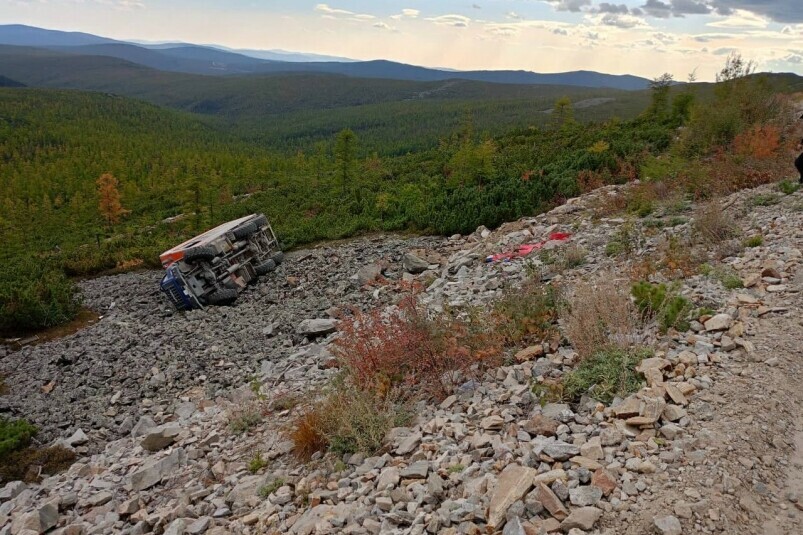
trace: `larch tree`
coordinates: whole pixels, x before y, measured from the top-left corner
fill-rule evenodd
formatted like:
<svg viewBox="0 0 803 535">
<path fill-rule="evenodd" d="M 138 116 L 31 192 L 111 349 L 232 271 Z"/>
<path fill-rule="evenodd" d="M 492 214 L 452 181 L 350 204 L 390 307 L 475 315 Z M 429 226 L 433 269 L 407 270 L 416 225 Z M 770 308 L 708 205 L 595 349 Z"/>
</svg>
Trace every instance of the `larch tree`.
<svg viewBox="0 0 803 535">
<path fill-rule="evenodd" d="M 121 196 L 118 189 L 119 183 L 117 179 L 110 173 L 104 173 L 97 181 L 98 194 L 99 200 L 99 211 L 109 227 L 118 223 L 121 217 L 130 212 L 121 205 Z"/>
<path fill-rule="evenodd" d="M 335 146 L 335 153 L 337 173 L 340 179 L 342 187 L 343 195 L 346 196 L 351 183 L 355 163 L 356 143 L 356 136 L 352 130 L 348 129 L 343 129 L 337 136 Z"/>
</svg>

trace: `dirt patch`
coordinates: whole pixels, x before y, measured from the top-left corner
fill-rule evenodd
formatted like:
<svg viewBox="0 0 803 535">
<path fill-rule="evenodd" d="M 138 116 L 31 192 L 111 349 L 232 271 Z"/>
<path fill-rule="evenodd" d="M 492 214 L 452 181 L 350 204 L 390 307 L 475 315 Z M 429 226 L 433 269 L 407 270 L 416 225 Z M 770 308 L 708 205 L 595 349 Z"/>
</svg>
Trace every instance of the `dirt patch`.
<svg viewBox="0 0 803 535">
<path fill-rule="evenodd" d="M 100 318 L 99 314 L 88 308 L 82 308 L 73 320 L 65 324 L 53 327 L 39 332 L 29 333 L 15 337 L 1 339 L 0 342 L 14 350 L 19 349 L 24 346 L 37 345 L 42 343 L 59 339 L 73 334 L 88 326 L 95 324 Z"/>
</svg>

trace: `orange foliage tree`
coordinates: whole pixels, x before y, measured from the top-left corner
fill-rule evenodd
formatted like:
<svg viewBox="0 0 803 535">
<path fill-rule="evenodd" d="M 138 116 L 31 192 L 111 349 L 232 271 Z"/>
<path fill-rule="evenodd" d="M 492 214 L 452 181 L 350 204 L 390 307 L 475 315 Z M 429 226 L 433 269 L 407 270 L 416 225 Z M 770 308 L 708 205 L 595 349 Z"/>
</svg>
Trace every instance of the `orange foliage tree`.
<svg viewBox="0 0 803 535">
<path fill-rule="evenodd" d="M 104 173 L 97 181 L 99 200 L 99 210 L 106 223 L 110 226 L 118 223 L 121 217 L 130 212 L 121 205 L 121 196 L 118 189 L 119 181 L 110 173 Z"/>
</svg>

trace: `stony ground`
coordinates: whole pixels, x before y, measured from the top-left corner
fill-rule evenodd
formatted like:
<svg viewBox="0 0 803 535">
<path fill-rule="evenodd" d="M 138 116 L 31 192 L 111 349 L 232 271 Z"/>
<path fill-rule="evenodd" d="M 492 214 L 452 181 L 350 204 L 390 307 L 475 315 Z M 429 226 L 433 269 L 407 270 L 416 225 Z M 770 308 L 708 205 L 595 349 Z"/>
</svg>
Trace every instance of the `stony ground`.
<svg viewBox="0 0 803 535">
<path fill-rule="evenodd" d="M 690 233 L 691 222 L 648 233 L 630 259 L 606 257 L 605 245 L 622 230 L 623 219 L 592 218 L 592 212 L 622 190 L 607 187 L 543 215 L 465 237 L 363 240 L 294 253 L 273 277 L 250 289 L 235 306 L 172 315 L 156 290 L 159 273 L 147 272 L 95 279 L 82 284 L 87 304 L 104 316 L 99 323 L 68 338 L 2 355 L 1 366 L 12 392 L 0 399 L 3 410 L 30 418 L 44 430 L 43 437 L 71 445 L 82 457 L 69 471 L 34 484 L 10 483 L 0 490 L 0 534 L 59 533 L 501 533 L 512 535 L 554 532 L 622 534 L 739 533 L 789 534 L 803 532 L 803 435 L 800 328 L 803 324 L 803 192 L 778 197 L 778 204 L 754 201 L 776 190 L 769 185 L 722 200 L 747 235 L 763 234 L 763 246 L 734 250 L 720 261 L 744 279 L 746 288 L 727 290 L 713 276 L 695 275 L 683 280 L 683 295 L 715 311 L 692 323 L 690 332 L 648 335 L 656 357 L 641 364 L 647 382 L 639 393 L 605 408 L 592 400 L 577 406 L 536 402 L 530 386 L 572 369 L 578 358 L 569 346 L 534 348 L 476 381 L 463 385 L 440 405 L 421 404 L 411 426 L 392 430 L 385 450 L 376 456 L 323 457 L 298 465 L 283 432 L 295 409 L 278 402 L 296 395 L 311 397 L 333 374 L 328 350 L 338 318 L 352 307 L 364 309 L 389 303 L 397 296 L 395 281 L 414 278 L 430 283 L 422 299 L 433 309 L 492 300 L 504 285 L 514 284 L 541 267 L 535 257 L 486 265 L 484 257 L 562 231 L 588 251 L 587 264 L 561 273 L 544 272 L 545 277 L 569 287 L 597 273 L 610 273 L 628 285 L 627 271 L 657 248 L 664 233 Z M 264 407 L 265 418 L 243 434 L 231 429 L 254 406 Z M 246 465 L 258 453 L 267 465 L 253 474 Z M 258 403 L 255 389 L 269 398 Z"/>
</svg>

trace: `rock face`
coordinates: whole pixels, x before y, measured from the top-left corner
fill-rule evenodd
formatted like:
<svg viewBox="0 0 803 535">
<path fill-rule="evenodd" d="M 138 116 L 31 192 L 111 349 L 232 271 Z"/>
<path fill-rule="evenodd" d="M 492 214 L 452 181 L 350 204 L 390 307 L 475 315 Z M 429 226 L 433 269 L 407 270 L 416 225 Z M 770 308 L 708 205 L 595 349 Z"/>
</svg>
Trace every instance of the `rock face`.
<svg viewBox="0 0 803 535">
<path fill-rule="evenodd" d="M 403 257 L 402 261 L 403 267 L 408 273 L 414 274 L 418 274 L 422 273 L 428 269 L 429 265 L 426 261 L 422 259 L 411 253 L 406 253 Z"/>
<path fill-rule="evenodd" d="M 165 478 L 170 476 L 185 460 L 185 455 L 183 449 L 177 449 L 172 451 L 169 455 L 159 460 L 150 462 L 141 469 L 131 475 L 130 482 L 131 487 L 135 490 L 145 490 L 159 483 Z"/>
</svg>

